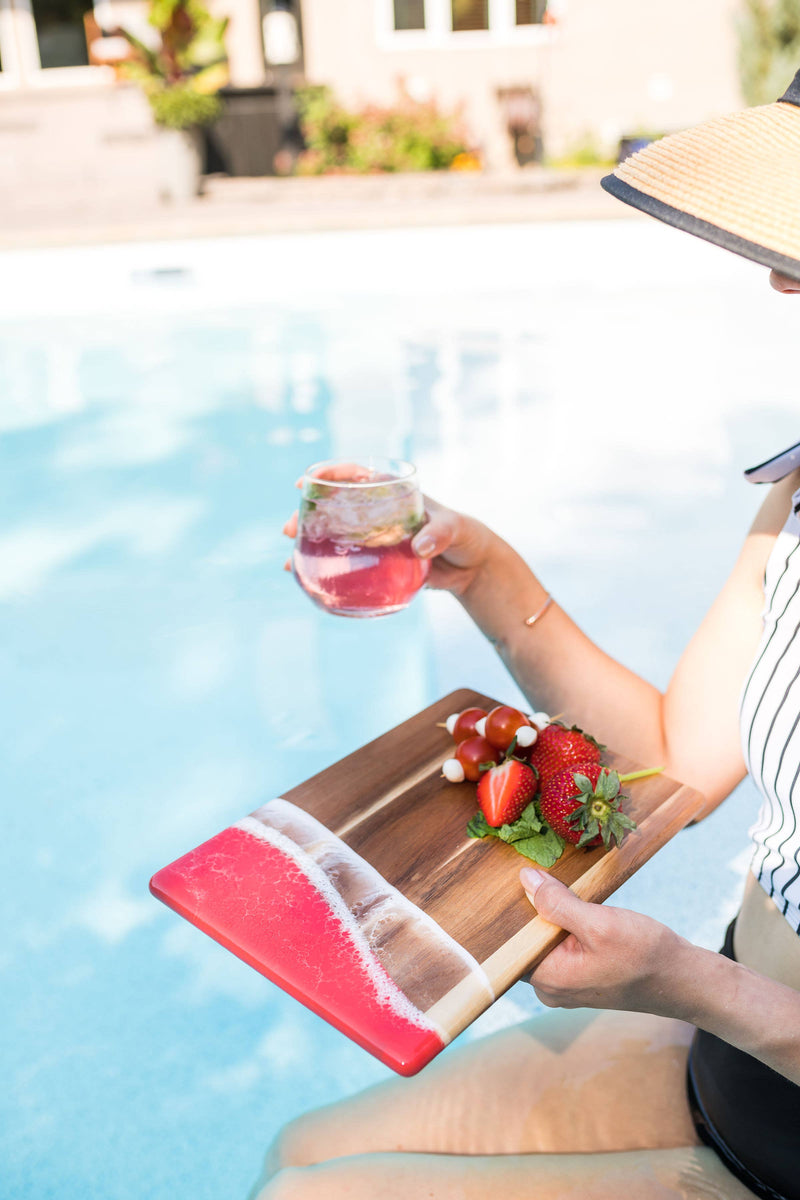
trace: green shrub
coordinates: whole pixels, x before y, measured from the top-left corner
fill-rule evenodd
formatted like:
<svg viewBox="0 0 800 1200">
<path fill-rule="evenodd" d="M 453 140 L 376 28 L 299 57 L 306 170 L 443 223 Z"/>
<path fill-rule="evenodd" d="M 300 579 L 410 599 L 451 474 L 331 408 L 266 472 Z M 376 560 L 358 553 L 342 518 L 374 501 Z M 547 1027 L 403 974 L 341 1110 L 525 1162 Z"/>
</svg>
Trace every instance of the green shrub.
<svg viewBox="0 0 800 1200">
<path fill-rule="evenodd" d="M 184 129 L 209 124 L 216 120 L 222 112 L 223 104 L 218 95 L 198 93 L 188 86 L 175 86 L 151 92 L 149 98 L 155 121 L 162 126 L 174 129 Z"/>
<path fill-rule="evenodd" d="M 440 113 L 434 104 L 420 104 L 406 98 L 398 106 L 391 108 L 371 106 L 359 111 L 348 110 L 336 100 L 331 90 L 323 86 L 309 86 L 294 93 L 307 149 L 299 156 L 295 169 L 298 174 L 350 173 L 355 174 L 448 169 L 458 156 L 469 153 L 468 142 L 457 117 Z"/>
</svg>

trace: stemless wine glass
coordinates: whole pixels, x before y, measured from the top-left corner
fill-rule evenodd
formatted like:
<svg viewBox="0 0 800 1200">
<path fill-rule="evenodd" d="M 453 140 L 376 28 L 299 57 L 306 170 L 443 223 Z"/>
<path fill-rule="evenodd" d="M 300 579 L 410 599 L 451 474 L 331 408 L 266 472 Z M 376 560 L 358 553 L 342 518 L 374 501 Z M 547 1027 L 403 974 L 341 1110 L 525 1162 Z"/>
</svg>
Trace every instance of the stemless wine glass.
<svg viewBox="0 0 800 1200">
<path fill-rule="evenodd" d="M 332 614 L 354 617 L 375 617 L 403 610 L 426 581 L 430 563 L 415 556 L 410 541 L 425 521 L 423 501 L 413 464 L 397 460 L 370 457 L 364 460 L 331 460 L 310 466 L 304 475 L 292 569 L 299 584 L 315 603 Z"/>
</svg>

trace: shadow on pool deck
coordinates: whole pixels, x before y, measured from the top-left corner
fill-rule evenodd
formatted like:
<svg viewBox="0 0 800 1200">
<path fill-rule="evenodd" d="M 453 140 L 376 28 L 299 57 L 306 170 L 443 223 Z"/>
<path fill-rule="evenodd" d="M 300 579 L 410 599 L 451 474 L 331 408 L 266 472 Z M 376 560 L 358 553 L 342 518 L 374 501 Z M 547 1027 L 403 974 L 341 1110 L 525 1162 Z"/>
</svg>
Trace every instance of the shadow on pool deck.
<svg viewBox="0 0 800 1200">
<path fill-rule="evenodd" d="M 555 170 L 539 168 L 502 175 L 431 173 L 354 177 L 292 178 L 232 178 L 215 175 L 206 179 L 204 195 L 186 204 L 165 204 L 141 185 L 132 188 L 129 181 L 72 181 L 70 186 L 27 186 L 22 193 L 9 188 L 0 197 L 0 250 L 36 246 L 324 230 L 576 220 L 630 216 L 630 211 L 600 188 L 601 170 Z"/>
</svg>

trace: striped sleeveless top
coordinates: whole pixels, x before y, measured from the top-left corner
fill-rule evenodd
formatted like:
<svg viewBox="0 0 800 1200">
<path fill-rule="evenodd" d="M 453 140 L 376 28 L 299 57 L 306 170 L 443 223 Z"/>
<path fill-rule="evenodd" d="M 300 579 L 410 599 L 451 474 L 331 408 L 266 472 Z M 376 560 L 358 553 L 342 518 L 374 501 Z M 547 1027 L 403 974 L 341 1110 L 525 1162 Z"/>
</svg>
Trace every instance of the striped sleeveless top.
<svg viewBox="0 0 800 1200">
<path fill-rule="evenodd" d="M 740 708 L 740 727 L 745 760 L 750 774 L 762 796 L 761 810 L 749 833 L 755 846 L 751 869 L 761 885 L 793 927 L 800 934 L 800 489 L 792 497 L 792 510 L 769 555 L 764 580 L 763 632 L 756 657 L 743 689 Z M 752 482 L 775 482 L 800 464 L 800 444 L 745 474 Z"/>
</svg>

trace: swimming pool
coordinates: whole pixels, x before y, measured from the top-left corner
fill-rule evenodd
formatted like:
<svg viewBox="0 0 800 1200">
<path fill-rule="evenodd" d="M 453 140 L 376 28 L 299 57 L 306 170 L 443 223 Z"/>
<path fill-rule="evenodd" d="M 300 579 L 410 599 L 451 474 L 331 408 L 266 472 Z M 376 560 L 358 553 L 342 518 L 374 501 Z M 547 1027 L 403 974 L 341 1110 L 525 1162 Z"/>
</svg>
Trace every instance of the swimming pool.
<svg viewBox="0 0 800 1200">
<path fill-rule="evenodd" d="M 386 1075 L 370 1057 L 149 897 L 147 879 L 163 863 L 453 688 L 466 684 L 513 701 L 516 689 L 450 597 L 426 593 L 404 614 L 374 622 L 346 622 L 316 611 L 281 568 L 287 549 L 279 527 L 294 504 L 293 481 L 310 460 L 365 449 L 416 460 L 428 493 L 481 516 L 529 556 L 560 601 L 610 651 L 660 685 L 732 561 L 759 493 L 738 481 L 740 468 L 797 439 L 794 312 L 785 299 L 769 293 L 763 271 L 654 224 L 623 222 L 306 235 L 3 254 L 0 306 L 0 602 L 2 606 L 0 758 L 4 775 L 2 1029 L 5 1086 L 0 1104 L 0 1196 L 68 1200 L 207 1200 L 246 1194 L 267 1141 L 286 1118 Z M 651 913 L 695 940 L 715 947 L 738 894 L 755 794 L 743 786 L 720 812 L 673 843 L 620 892 L 618 901 Z M 464 1036 L 477 1036 L 536 1009 L 535 996 L 521 983 Z"/>
</svg>

